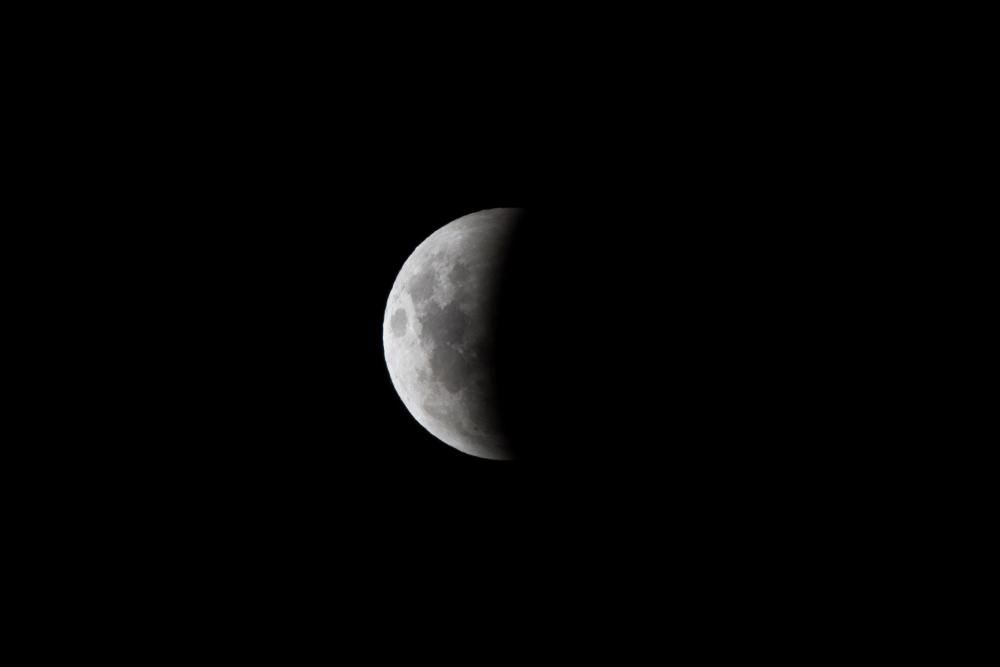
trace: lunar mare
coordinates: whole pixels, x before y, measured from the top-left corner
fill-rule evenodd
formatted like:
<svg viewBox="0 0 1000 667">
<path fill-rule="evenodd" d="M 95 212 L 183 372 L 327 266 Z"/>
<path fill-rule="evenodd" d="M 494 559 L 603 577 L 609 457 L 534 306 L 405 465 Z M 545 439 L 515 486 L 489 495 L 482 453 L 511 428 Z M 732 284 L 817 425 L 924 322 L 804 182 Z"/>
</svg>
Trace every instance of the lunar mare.
<svg viewBox="0 0 1000 667">
<path fill-rule="evenodd" d="M 491 209 L 464 216 L 442 227 L 420 244 L 405 262 L 394 283 L 387 302 L 383 325 L 383 348 L 392 383 L 409 412 L 429 432 L 452 447 L 475 456 L 493 459 L 512 458 L 510 444 L 503 434 L 498 418 L 493 353 L 493 337 L 496 314 L 495 295 L 510 236 L 520 215 L 520 209 Z"/>
</svg>

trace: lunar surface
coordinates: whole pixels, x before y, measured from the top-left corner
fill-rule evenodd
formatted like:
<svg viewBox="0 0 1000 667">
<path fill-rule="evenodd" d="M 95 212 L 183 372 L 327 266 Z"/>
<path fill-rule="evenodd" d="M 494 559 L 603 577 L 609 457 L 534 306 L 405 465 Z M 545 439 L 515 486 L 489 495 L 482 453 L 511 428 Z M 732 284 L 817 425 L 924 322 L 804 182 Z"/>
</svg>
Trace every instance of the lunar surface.
<svg viewBox="0 0 1000 667">
<path fill-rule="evenodd" d="M 393 385 L 412 416 L 433 435 L 454 448 L 471 455 L 491 459 L 513 459 L 510 443 L 503 435 L 498 419 L 492 349 L 495 315 L 495 293 L 508 242 L 521 213 L 520 209 L 490 209 L 464 216 L 440 228 L 419 245 L 403 265 L 389 295 L 383 323 L 383 341 L 385 357 Z"/>
</svg>

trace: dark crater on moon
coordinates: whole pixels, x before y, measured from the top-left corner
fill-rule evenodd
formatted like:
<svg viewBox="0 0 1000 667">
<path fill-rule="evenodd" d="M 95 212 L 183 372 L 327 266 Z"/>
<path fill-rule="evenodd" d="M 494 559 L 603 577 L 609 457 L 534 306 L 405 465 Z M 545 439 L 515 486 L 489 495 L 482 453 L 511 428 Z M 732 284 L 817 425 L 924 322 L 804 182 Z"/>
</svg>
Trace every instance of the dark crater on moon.
<svg viewBox="0 0 1000 667">
<path fill-rule="evenodd" d="M 454 285 L 459 285 L 465 281 L 469 277 L 470 272 L 467 266 L 461 262 L 457 262 L 452 269 L 449 275 L 449 277 Z"/>
<path fill-rule="evenodd" d="M 442 383 L 449 392 L 458 393 L 464 386 L 470 382 L 475 371 L 475 367 L 458 351 L 451 347 L 439 345 L 431 355 L 430 363 L 434 379 Z"/>
<path fill-rule="evenodd" d="M 392 331 L 395 336 L 402 336 L 405 332 L 408 319 L 405 311 L 401 308 L 396 310 L 392 317 L 391 316 L 390 324 Z"/>
<path fill-rule="evenodd" d="M 436 274 L 431 268 L 420 273 L 410 281 L 409 289 L 412 299 L 416 302 L 421 302 L 429 300 L 433 294 L 436 281 Z"/>
<path fill-rule="evenodd" d="M 430 364 L 434 379 L 442 383 L 446 389 L 454 393 L 459 391 L 469 382 L 476 371 L 475 365 L 462 352 L 470 319 L 455 301 L 442 308 L 435 303 L 429 303 L 426 313 L 421 317 L 422 330 L 421 335 L 422 345 L 427 349 L 432 349 Z"/>
<path fill-rule="evenodd" d="M 463 341 L 469 322 L 469 317 L 461 308 L 459 302 L 453 301 L 443 308 L 435 303 L 430 303 L 420 319 L 422 326 L 421 338 L 424 345 L 429 345 L 446 343 L 457 344 Z"/>
</svg>

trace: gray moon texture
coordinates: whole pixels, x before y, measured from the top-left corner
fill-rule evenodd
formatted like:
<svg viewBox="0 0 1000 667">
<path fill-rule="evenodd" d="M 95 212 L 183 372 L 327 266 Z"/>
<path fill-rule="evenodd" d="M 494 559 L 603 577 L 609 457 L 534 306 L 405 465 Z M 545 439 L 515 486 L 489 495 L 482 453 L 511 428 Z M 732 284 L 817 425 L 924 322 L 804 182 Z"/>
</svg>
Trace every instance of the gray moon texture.
<svg viewBox="0 0 1000 667">
<path fill-rule="evenodd" d="M 497 287 L 510 236 L 520 216 L 521 209 L 499 208 L 476 212 L 460 218 L 437 230 L 418 246 L 402 266 L 389 295 L 383 322 L 383 342 L 385 357 L 392 383 L 408 411 L 426 430 L 450 446 L 470 455 L 490 459 L 513 459 L 511 444 L 502 432 L 497 410 L 495 376 L 492 357 Z"/>
</svg>

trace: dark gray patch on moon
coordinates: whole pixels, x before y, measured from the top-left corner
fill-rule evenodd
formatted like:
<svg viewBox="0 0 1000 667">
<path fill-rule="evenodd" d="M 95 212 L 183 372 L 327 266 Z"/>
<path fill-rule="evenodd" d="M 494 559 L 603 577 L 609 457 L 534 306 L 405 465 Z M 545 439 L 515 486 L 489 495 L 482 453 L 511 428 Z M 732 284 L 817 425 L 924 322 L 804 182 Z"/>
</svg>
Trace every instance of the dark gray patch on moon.
<svg viewBox="0 0 1000 667">
<path fill-rule="evenodd" d="M 468 326 L 469 317 L 461 308 L 458 302 L 454 301 L 442 308 L 435 303 L 430 303 L 420 319 L 422 327 L 421 339 L 423 344 L 428 347 L 433 345 L 450 344 L 456 345 L 462 342 Z"/>
<path fill-rule="evenodd" d="M 452 347 L 444 345 L 436 347 L 431 355 L 430 362 L 433 377 L 436 381 L 441 382 L 446 389 L 452 393 L 457 393 L 469 382 L 475 369 L 461 353 Z"/>
<path fill-rule="evenodd" d="M 468 268 L 464 263 L 456 262 L 449 275 L 450 278 L 453 284 L 458 285 L 462 284 L 469 276 L 470 272 Z"/>
<path fill-rule="evenodd" d="M 424 400 L 422 406 L 426 413 L 438 420 L 447 424 L 452 424 L 455 420 L 453 419 L 454 415 L 450 415 L 448 412 L 438 409 L 435 404 L 428 400 Z"/>
<path fill-rule="evenodd" d="M 428 269 L 419 274 L 411 280 L 409 289 L 412 299 L 416 302 L 421 302 L 429 300 L 433 294 L 436 281 L 436 276 L 433 269 Z"/>
<path fill-rule="evenodd" d="M 396 310 L 391 319 L 390 325 L 394 335 L 401 336 L 405 334 L 408 319 L 405 311 L 401 308 Z"/>
<path fill-rule="evenodd" d="M 470 422 L 479 428 L 474 427 L 473 430 L 477 435 L 494 435 L 498 432 L 497 417 L 495 409 L 490 405 L 488 401 L 480 401 L 470 406 L 469 410 Z"/>
</svg>

